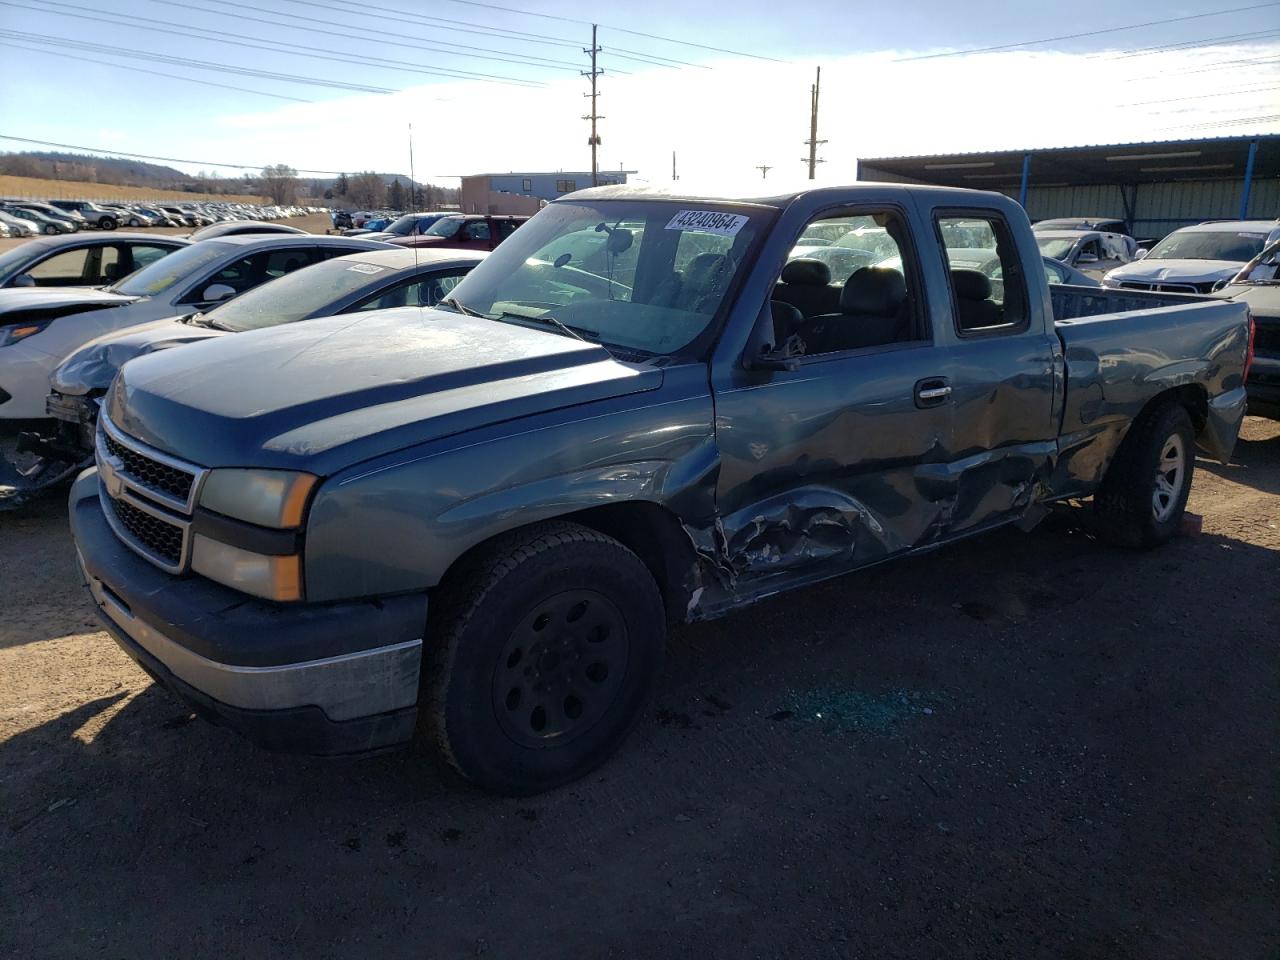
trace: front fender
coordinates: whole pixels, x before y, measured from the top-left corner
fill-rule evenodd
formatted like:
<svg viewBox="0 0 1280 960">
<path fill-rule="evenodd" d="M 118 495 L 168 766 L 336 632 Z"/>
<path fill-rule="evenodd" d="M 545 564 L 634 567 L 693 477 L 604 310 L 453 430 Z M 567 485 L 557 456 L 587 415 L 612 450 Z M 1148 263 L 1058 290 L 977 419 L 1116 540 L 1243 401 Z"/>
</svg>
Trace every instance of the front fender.
<svg viewBox="0 0 1280 960">
<path fill-rule="evenodd" d="M 583 405 L 448 438 L 348 469 L 322 483 L 309 512 L 304 557 L 307 599 L 320 601 L 422 590 L 435 586 L 458 557 L 489 538 L 518 527 L 604 505 L 642 501 L 667 506 L 682 517 L 704 513 L 709 524 L 714 512 L 714 479 L 718 465 L 713 428 L 713 412 L 704 373 L 700 381 L 667 374 L 663 387 L 650 393 Z"/>
</svg>

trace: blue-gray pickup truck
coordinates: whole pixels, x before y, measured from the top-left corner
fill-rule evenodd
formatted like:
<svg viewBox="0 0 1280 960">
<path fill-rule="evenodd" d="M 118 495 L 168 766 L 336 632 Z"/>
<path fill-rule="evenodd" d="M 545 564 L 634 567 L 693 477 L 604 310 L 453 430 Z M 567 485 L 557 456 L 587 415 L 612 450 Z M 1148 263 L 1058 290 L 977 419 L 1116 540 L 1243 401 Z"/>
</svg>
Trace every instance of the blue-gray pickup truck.
<svg viewBox="0 0 1280 960">
<path fill-rule="evenodd" d="M 106 629 L 144 669 L 197 711 L 271 748 L 335 755 L 396 747 L 422 730 L 465 777 L 498 792 L 532 793 L 579 777 L 608 758 L 637 721 L 659 674 L 668 624 L 719 616 L 764 597 L 1014 522 L 1029 528 L 1056 501 L 1091 498 L 1099 536 L 1135 548 L 1164 543 L 1180 526 L 1197 450 L 1228 460 L 1245 410 L 1252 319 L 1244 303 L 1049 284 L 1023 209 L 995 193 L 864 183 L 755 198 L 727 198 L 625 186 L 584 190 L 548 205 L 464 279 L 438 308 L 378 311 L 262 330 L 130 360 L 112 383 L 99 418 L 95 467 L 78 477 L 70 497 L 71 523 L 85 581 Z M 809 227 L 829 220 L 848 244 L 874 244 L 875 264 L 847 263 L 848 276 L 792 251 Z M 987 248 L 1000 269 L 981 271 L 955 251 Z"/>
</svg>

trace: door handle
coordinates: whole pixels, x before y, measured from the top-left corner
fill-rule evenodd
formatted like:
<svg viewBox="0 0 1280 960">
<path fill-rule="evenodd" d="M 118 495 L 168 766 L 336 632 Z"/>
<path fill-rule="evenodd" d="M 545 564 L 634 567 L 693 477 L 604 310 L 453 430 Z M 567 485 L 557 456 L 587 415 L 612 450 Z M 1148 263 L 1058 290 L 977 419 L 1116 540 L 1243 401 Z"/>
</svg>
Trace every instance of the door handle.
<svg viewBox="0 0 1280 960">
<path fill-rule="evenodd" d="M 926 408 L 938 406 L 944 403 L 950 395 L 952 391 L 947 379 L 943 377 L 935 377 L 918 381 L 915 386 L 914 397 L 916 406 L 920 408 Z"/>
</svg>

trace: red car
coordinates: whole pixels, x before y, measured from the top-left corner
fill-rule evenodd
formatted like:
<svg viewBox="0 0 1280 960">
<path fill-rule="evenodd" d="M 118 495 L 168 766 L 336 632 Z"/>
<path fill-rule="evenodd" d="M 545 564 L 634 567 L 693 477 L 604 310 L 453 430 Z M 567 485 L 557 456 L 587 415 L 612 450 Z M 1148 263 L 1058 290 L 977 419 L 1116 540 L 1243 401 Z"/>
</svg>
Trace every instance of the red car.
<svg viewBox="0 0 1280 960">
<path fill-rule="evenodd" d="M 445 217 L 437 221 L 421 235 L 396 238 L 386 241 L 402 246 L 444 248 L 484 251 L 492 250 L 515 231 L 517 227 L 528 220 L 528 216 L 470 214 L 459 214 Z"/>
</svg>

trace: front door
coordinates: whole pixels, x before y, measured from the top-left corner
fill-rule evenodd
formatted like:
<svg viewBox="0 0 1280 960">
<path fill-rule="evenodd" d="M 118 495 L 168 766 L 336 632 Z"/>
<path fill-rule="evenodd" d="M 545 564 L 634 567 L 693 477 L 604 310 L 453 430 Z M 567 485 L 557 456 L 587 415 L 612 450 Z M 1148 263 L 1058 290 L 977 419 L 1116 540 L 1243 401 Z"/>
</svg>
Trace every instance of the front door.
<svg viewBox="0 0 1280 960">
<path fill-rule="evenodd" d="M 937 540 L 944 533 L 950 512 L 946 485 L 935 482 L 946 470 L 953 429 L 943 351 L 932 340 L 919 264 L 904 211 L 886 208 L 841 210 L 806 225 L 806 230 L 835 238 L 826 246 L 799 243 L 788 260 L 806 262 L 779 272 L 770 303 L 778 341 L 789 341 L 797 356 L 795 368 L 743 373 L 716 387 L 716 433 L 720 459 L 717 495 L 725 558 L 739 576 L 740 592 L 759 592 L 852 569 Z"/>
</svg>

